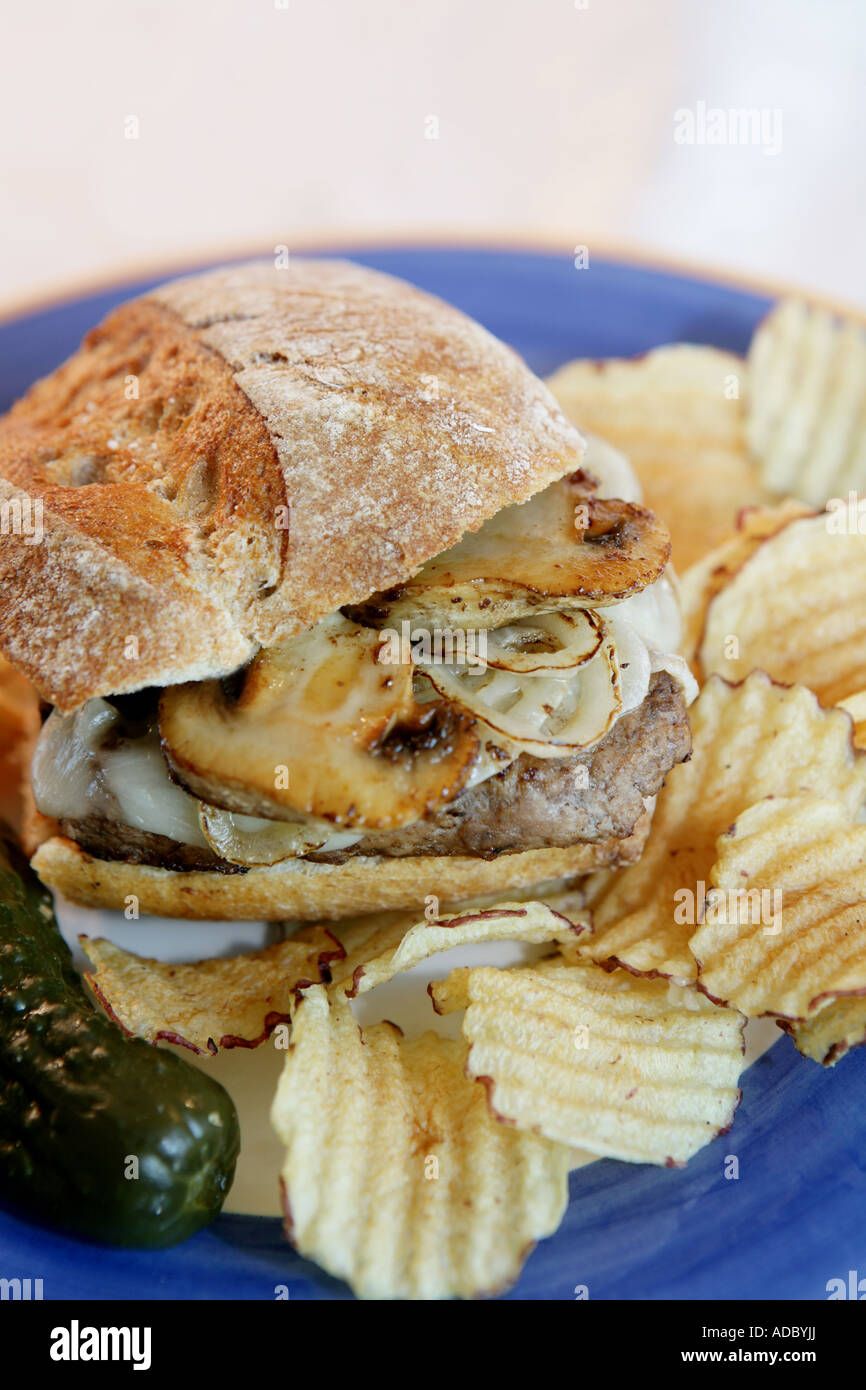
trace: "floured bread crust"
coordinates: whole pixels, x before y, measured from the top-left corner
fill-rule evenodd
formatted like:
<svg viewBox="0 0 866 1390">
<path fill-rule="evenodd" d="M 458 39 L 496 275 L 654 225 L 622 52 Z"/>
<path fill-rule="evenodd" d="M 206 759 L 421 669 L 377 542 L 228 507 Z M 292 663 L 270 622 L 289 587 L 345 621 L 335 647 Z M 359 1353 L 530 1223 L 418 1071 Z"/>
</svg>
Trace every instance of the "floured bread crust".
<svg viewBox="0 0 866 1390">
<path fill-rule="evenodd" d="M 66 837 L 53 837 L 40 846 L 31 862 L 44 883 L 70 901 L 89 907 L 123 910 L 134 895 L 141 913 L 174 918 L 227 920 L 336 919 L 377 910 L 419 906 L 430 893 L 447 903 L 608 867 L 634 862 L 640 855 L 649 829 L 650 813 L 646 811 L 629 837 L 563 848 L 529 850 L 489 860 L 459 856 L 392 859 L 359 857 L 338 865 L 313 864 L 299 860 L 233 874 L 197 870 L 181 871 L 94 858 Z"/>
<path fill-rule="evenodd" d="M 260 262 L 181 280 L 121 307 L 88 336 L 78 353 L 29 392 L 0 422 L 0 505 L 32 512 L 30 528 L 0 540 L 0 648 L 58 708 L 69 711 L 93 696 L 224 675 L 248 660 L 255 650 L 302 630 L 335 609 L 396 585 L 487 518 L 580 466 L 583 442 L 548 392 L 513 352 L 455 309 L 393 278 L 340 262 L 297 260 L 284 269 Z M 42 536 L 36 542 L 32 511 L 40 506 Z"/>
</svg>

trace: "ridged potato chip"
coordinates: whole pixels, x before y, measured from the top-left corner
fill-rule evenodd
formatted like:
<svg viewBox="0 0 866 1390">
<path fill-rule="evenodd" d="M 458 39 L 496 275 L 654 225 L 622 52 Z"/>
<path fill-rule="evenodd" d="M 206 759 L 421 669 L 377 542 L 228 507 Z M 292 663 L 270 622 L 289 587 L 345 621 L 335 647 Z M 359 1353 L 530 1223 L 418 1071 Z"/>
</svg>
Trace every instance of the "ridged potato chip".
<svg viewBox="0 0 866 1390">
<path fill-rule="evenodd" d="M 707 346 L 677 345 L 660 348 L 634 360 L 578 361 L 563 366 L 547 382 L 566 414 L 584 428 L 595 432 L 628 456 L 643 486 L 647 505 L 663 518 L 672 536 L 674 565 L 682 571 L 723 540 L 733 527 L 738 509 L 765 499 L 745 443 L 743 402 L 745 363 L 736 356 Z"/>
<path fill-rule="evenodd" d="M 630 1161 L 679 1166 L 731 1124 L 740 1096 L 737 1081 L 743 1065 L 743 1018 L 732 1010 L 718 1008 L 694 992 L 657 980 L 638 979 L 621 970 L 610 974 L 594 966 L 572 966 L 557 960 L 509 970 L 474 968 L 453 971 L 446 981 L 430 986 L 436 1008 L 443 1013 L 466 1008 L 463 1030 L 469 1045 L 468 1073 L 484 1082 L 493 1114 L 549 1138 L 596 1154 Z"/>
<path fill-rule="evenodd" d="M 305 984 L 329 978 L 328 963 L 343 956 L 343 948 L 324 926 L 303 929 L 298 935 L 254 953 L 175 965 L 134 955 L 106 939 L 79 938 L 95 969 L 85 977 L 106 1012 L 127 1032 L 153 1043 L 163 1040 L 184 1046 L 197 1053 L 215 1055 L 220 1048 L 255 1047 L 266 1041 L 278 1023 L 289 1021 L 294 992 Z"/>
<path fill-rule="evenodd" d="M 743 509 L 737 517 L 736 528 L 730 535 L 681 576 L 679 588 L 682 608 L 683 633 L 682 650 L 688 661 L 697 669 L 696 660 L 703 634 L 707 610 L 712 599 L 726 586 L 763 541 L 796 518 L 813 514 L 805 504 L 789 499 L 779 505 L 772 507 L 751 506 Z"/>
<path fill-rule="evenodd" d="M 854 744 L 859 748 L 866 748 L 866 691 L 860 691 L 839 702 L 841 707 L 849 713 L 854 723 Z"/>
<path fill-rule="evenodd" d="M 33 743 L 40 729 L 39 699 L 36 689 L 0 655 L 0 819 L 17 831 L 20 827 L 24 812 L 24 781 Z"/>
<path fill-rule="evenodd" d="M 718 841 L 718 858 L 710 876 L 712 887 L 705 920 L 692 937 L 689 946 L 698 964 L 698 986 L 710 997 L 748 1015 L 804 1019 L 841 996 L 866 993 L 866 824 L 856 822 L 844 804 L 815 796 L 771 797 L 744 811 Z"/>
<path fill-rule="evenodd" d="M 510 888 L 505 896 L 501 893 L 493 893 L 453 902 L 432 899 L 408 909 L 380 911 L 323 923 L 331 935 L 340 942 L 345 954 L 329 966 L 334 987 L 352 979 L 356 970 L 379 957 L 393 954 L 409 930 L 424 920 L 425 924 L 502 906 L 521 907 L 541 902 L 576 926 L 586 924 L 585 899 L 581 889 L 570 877 L 545 881 L 522 888 Z M 289 923 L 293 930 L 300 924 Z"/>
<path fill-rule="evenodd" d="M 780 1021 L 778 1025 L 791 1035 L 796 1046 L 802 1055 L 827 1067 L 832 1067 L 850 1050 L 866 1042 L 866 999 L 857 996 L 840 999 L 821 1008 L 818 1013 L 803 1021 Z"/>
<path fill-rule="evenodd" d="M 410 928 L 418 922 L 425 908 L 419 907 L 414 909 L 387 911 L 339 920 L 328 924 L 328 929 L 341 944 L 345 954 L 331 966 L 331 976 L 334 986 L 351 981 L 356 971 L 372 961 L 395 951 Z"/>
<path fill-rule="evenodd" d="M 417 922 L 404 933 L 396 944 L 370 955 L 370 940 L 361 948 L 366 957 L 352 966 L 351 958 L 341 964 L 340 979 L 351 971 L 351 986 L 346 992 L 352 996 L 363 994 L 403 973 L 436 953 L 463 946 L 493 941 L 516 941 L 529 944 L 543 944 L 555 941 L 575 941 L 587 928 L 585 921 L 574 921 L 541 902 L 504 901 L 494 907 L 464 911 L 451 916 Z"/>
<path fill-rule="evenodd" d="M 594 925 L 592 934 L 577 943 L 578 949 L 599 962 L 620 964 L 640 974 L 661 974 L 686 982 L 696 979 L 696 966 L 688 943 L 698 920 L 701 886 L 706 885 L 717 858 L 716 839 L 742 812 L 762 797 L 794 795 L 809 791 L 838 800 L 853 819 L 866 802 L 866 756 L 852 748 L 850 717 L 841 710 L 822 709 L 810 690 L 779 686 L 757 671 L 736 687 L 715 676 L 708 682 L 689 711 L 694 743 L 691 760 L 672 769 L 658 798 L 655 814 L 641 860 L 616 874 L 601 873 L 587 884 L 587 899 Z"/>
<path fill-rule="evenodd" d="M 785 299 L 766 317 L 754 335 L 748 356 L 746 429 L 749 448 L 759 466 L 766 488 L 778 495 L 792 495 L 820 507 L 833 496 L 866 487 L 866 333 L 862 324 L 838 318 L 824 309 Z"/>
<path fill-rule="evenodd" d="M 352 1286 L 357 1296 L 368 1299 L 437 1299 L 494 1293 L 514 1281 L 534 1243 L 557 1229 L 566 1208 L 569 1149 L 494 1121 L 481 1089 L 465 1076 L 466 1045 L 430 1033 L 406 1043 L 392 1023 L 380 1023 L 362 1031 L 345 1000 L 316 985 L 302 994 L 294 1015 L 292 1041 L 272 1109 L 272 1125 L 287 1148 L 282 1174 L 287 1234 L 297 1250 Z"/>
<path fill-rule="evenodd" d="M 832 512 L 796 519 L 763 541 L 709 602 L 698 652 L 698 669 L 704 676 L 715 673 L 736 681 L 758 666 L 780 682 L 809 685 L 825 704 L 833 704 L 866 687 L 866 534 L 835 530 Z"/>
<path fill-rule="evenodd" d="M 4 734 L 8 731 L 17 733 L 22 726 L 32 727 L 35 715 L 38 726 L 39 696 L 34 686 L 0 655 L 0 733 Z"/>
</svg>

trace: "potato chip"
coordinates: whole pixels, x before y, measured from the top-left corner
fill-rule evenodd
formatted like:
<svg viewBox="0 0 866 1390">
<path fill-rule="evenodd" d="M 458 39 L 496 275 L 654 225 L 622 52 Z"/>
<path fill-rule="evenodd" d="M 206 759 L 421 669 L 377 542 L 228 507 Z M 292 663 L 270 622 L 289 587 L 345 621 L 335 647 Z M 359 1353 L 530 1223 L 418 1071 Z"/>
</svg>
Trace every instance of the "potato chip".
<svg viewBox="0 0 866 1390">
<path fill-rule="evenodd" d="M 393 1024 L 383 1023 L 361 1030 L 345 1000 L 316 985 L 303 993 L 294 1015 L 292 1041 L 272 1109 L 272 1124 L 287 1150 L 282 1172 L 287 1235 L 299 1252 L 350 1284 L 357 1295 L 369 1299 L 436 1299 L 494 1293 L 514 1281 L 534 1242 L 556 1231 L 566 1208 L 570 1150 L 497 1122 L 490 1115 L 482 1090 L 465 1076 L 466 1045 L 430 1033 L 406 1043 Z"/>
<path fill-rule="evenodd" d="M 772 1015 L 790 1019 L 804 1019 L 838 996 L 866 993 L 866 825 L 856 822 L 844 804 L 815 796 L 771 797 L 744 811 L 718 840 L 718 858 L 710 876 L 713 891 L 708 897 L 704 922 L 691 937 L 690 949 L 698 962 L 698 986 L 712 998 L 752 1016 Z"/>
<path fill-rule="evenodd" d="M 39 703 L 39 696 L 34 686 L 9 663 L 4 657 L 0 654 L 0 729 L 17 728 L 23 725 L 32 726 L 34 710 L 38 721 Z"/>
<path fill-rule="evenodd" d="M 104 1009 L 126 1031 L 153 1043 L 163 1040 L 182 1045 L 197 1053 L 215 1055 L 220 1048 L 255 1047 L 266 1041 L 278 1023 L 289 1021 L 294 992 L 306 984 L 328 978 L 328 963 L 342 956 L 342 947 L 325 927 L 315 927 L 255 953 L 183 964 L 171 964 L 135 955 L 103 939 L 78 938 L 96 969 L 85 976 Z"/>
<path fill-rule="evenodd" d="M 735 681 L 758 666 L 780 682 L 809 685 L 825 704 L 833 704 L 866 687 L 866 534 L 836 530 L 832 512 L 795 519 L 761 543 L 709 603 L 697 657 L 702 674 L 717 673 Z"/>
<path fill-rule="evenodd" d="M 585 886 L 594 927 L 583 948 L 596 961 L 620 964 L 640 974 L 662 974 L 687 982 L 695 979 L 696 968 L 688 942 L 698 921 L 699 898 L 717 858 L 716 840 L 746 808 L 767 795 L 794 795 L 809 791 L 838 800 L 853 818 L 866 801 L 866 756 L 852 748 L 850 717 L 841 710 L 821 709 L 814 694 L 802 687 L 783 688 L 758 671 L 737 687 L 712 677 L 690 709 L 694 748 L 691 760 L 672 769 L 660 794 L 648 839 L 641 859 L 618 874 L 601 874 Z"/>
<path fill-rule="evenodd" d="M 39 698 L 35 688 L 0 655 L 0 819 L 15 830 L 19 830 L 24 812 L 23 785 L 33 743 L 40 729 Z"/>
<path fill-rule="evenodd" d="M 542 902 L 556 912 L 566 917 L 574 924 L 590 921 L 586 909 L 585 878 L 578 883 L 559 886 L 538 885 L 531 895 L 538 901 Z M 564 942 L 560 941 L 560 952 Z"/>
<path fill-rule="evenodd" d="M 560 368 L 547 383 L 568 416 L 582 427 L 597 433 L 628 456 L 644 489 L 646 503 L 663 519 L 672 534 L 674 564 L 683 571 L 728 535 L 740 508 L 765 499 L 745 444 L 742 395 L 745 364 L 740 358 L 714 348 L 688 345 L 662 347 L 634 360 L 577 361 Z"/>
<path fill-rule="evenodd" d="M 502 892 L 478 896 L 449 904 L 432 897 L 416 908 L 378 912 L 326 923 L 328 930 L 342 945 L 345 955 L 330 966 L 334 986 L 351 980 L 357 969 L 381 957 L 392 956 L 411 928 L 421 923 L 427 925 L 467 914 L 505 907 L 512 909 L 543 903 L 568 921 L 558 938 L 561 950 L 564 940 L 577 940 L 580 931 L 569 932 L 570 925 L 583 930 L 588 924 L 583 891 L 569 878 L 547 880 L 522 888 L 508 888 L 506 897 Z M 451 941 L 445 949 L 464 943 Z"/>
<path fill-rule="evenodd" d="M 745 507 L 737 517 L 736 530 L 680 577 L 680 596 L 682 608 L 683 634 L 682 649 L 688 661 L 694 665 L 702 638 L 707 610 L 711 601 L 730 581 L 765 538 L 776 533 L 795 518 L 813 514 L 805 505 L 790 498 L 776 507 Z"/>
<path fill-rule="evenodd" d="M 748 357 L 746 404 L 746 432 L 749 449 L 759 466 L 764 483 L 771 492 L 798 497 L 820 508 L 830 497 L 866 486 L 866 333 L 859 322 L 834 317 L 828 310 L 785 299 L 766 317 L 754 335 Z"/>
<path fill-rule="evenodd" d="M 854 731 L 853 735 L 855 746 L 859 748 L 866 748 L 866 691 L 861 691 L 839 702 L 841 708 L 849 712 L 854 724 Z"/>
<path fill-rule="evenodd" d="M 841 998 L 824 1007 L 805 1021 L 780 1021 L 778 1025 L 790 1034 L 802 1055 L 827 1067 L 833 1067 L 846 1052 L 866 1042 L 866 998 L 854 996 Z"/>
<path fill-rule="evenodd" d="M 345 954 L 331 966 L 331 977 L 335 986 L 351 980 L 356 971 L 371 961 L 396 950 L 410 928 L 416 924 L 425 909 L 420 907 L 399 911 L 395 910 L 361 915 L 355 918 L 347 918 L 327 924 L 330 932 L 340 942 Z"/>
<path fill-rule="evenodd" d="M 470 1045 L 468 1073 L 484 1082 L 493 1114 L 562 1143 L 599 1155 L 678 1167 L 731 1124 L 740 1096 L 737 1081 L 743 1065 L 743 1018 L 732 1010 L 718 1008 L 694 992 L 657 980 L 638 979 L 621 970 L 610 974 L 593 965 L 571 966 L 559 960 L 508 970 L 473 968 L 458 970 L 431 990 L 437 1009 L 446 1013 L 465 1006 L 464 1034 Z"/>
<path fill-rule="evenodd" d="M 573 941 L 587 929 L 586 921 L 574 921 L 541 902 L 516 902 L 504 901 L 494 907 L 464 911 L 453 916 L 415 923 L 394 945 L 389 943 L 374 955 L 369 954 L 371 941 L 382 942 L 378 933 L 362 945 L 363 958 L 358 959 L 351 972 L 351 986 L 346 992 L 352 996 L 363 994 L 413 967 L 434 954 L 457 947 L 493 941 L 516 941 L 529 944 L 541 944 L 557 941 Z M 348 974 L 352 961 L 341 962 L 340 979 Z"/>
</svg>

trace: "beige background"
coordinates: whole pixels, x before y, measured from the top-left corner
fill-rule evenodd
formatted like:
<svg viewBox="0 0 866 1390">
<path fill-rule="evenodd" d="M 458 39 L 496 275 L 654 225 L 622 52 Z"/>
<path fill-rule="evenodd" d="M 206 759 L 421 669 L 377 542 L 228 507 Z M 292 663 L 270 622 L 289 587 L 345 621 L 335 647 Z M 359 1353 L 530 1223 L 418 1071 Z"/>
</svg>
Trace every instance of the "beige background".
<svg viewBox="0 0 866 1390">
<path fill-rule="evenodd" d="M 466 236 L 554 241 L 564 249 L 623 245 L 796 284 L 866 305 L 863 222 L 866 7 L 854 0 L 448 0 L 167 0 L 152 4 L 112 0 L 5 6 L 0 121 L 2 156 L 0 305 L 119 276 L 142 265 L 179 263 L 233 249 L 261 250 L 325 239 Z M 708 107 L 781 110 L 783 139 L 776 155 L 757 145 L 679 145 L 674 142 L 675 111 Z M 139 139 L 125 139 L 129 116 L 139 122 Z"/>
</svg>

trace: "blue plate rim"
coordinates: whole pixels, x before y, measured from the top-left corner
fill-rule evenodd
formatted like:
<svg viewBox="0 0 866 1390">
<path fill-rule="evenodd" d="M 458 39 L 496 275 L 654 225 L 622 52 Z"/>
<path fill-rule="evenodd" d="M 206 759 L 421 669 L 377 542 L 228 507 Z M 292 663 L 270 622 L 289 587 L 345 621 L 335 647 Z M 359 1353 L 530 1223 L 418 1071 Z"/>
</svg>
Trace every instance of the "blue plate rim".
<svg viewBox="0 0 866 1390">
<path fill-rule="evenodd" d="M 77 285 L 71 277 L 28 295 L 0 300 L 0 326 L 13 326 L 18 319 L 23 320 L 105 294 L 119 294 L 142 283 L 162 280 L 166 282 L 205 270 L 255 259 L 266 259 L 273 252 L 257 244 L 242 241 L 207 249 L 187 260 L 183 254 L 118 263 L 115 270 L 85 275 Z M 784 297 L 799 297 L 834 313 L 854 318 L 866 325 L 866 308 L 796 283 L 742 271 L 697 258 L 669 255 L 643 244 L 595 239 L 589 248 L 591 261 L 628 269 L 643 270 L 773 300 Z M 359 229 L 357 234 L 305 236 L 289 244 L 290 254 L 320 257 L 399 252 L 491 252 L 571 260 L 574 247 L 552 234 L 517 234 L 513 237 L 463 230 L 455 232 L 377 234 Z"/>
</svg>

